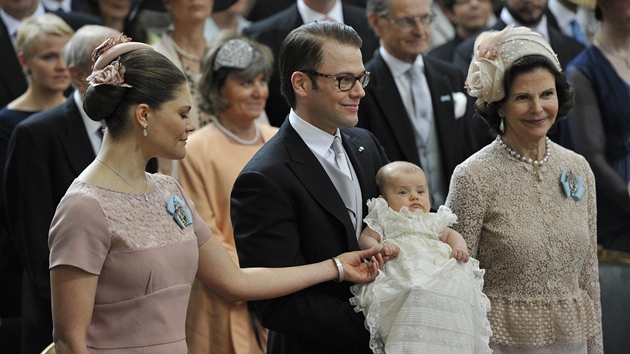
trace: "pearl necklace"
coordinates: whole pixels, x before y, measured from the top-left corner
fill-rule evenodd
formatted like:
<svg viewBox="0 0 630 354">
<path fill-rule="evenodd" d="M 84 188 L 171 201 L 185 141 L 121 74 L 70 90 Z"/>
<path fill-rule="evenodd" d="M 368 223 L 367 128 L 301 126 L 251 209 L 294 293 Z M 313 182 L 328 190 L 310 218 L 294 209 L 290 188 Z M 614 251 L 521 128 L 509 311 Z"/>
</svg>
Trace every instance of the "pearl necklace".
<svg viewBox="0 0 630 354">
<path fill-rule="evenodd" d="M 539 161 L 537 160 L 532 160 L 531 158 L 527 158 L 519 154 L 515 151 L 509 147 L 507 145 L 499 135 L 496 139 L 500 145 L 505 148 L 508 153 L 515 158 L 523 162 L 527 162 L 528 164 L 532 164 L 534 167 L 541 166 L 549 160 L 551 153 L 550 137 L 545 137 L 546 153 L 543 159 Z"/>
<path fill-rule="evenodd" d="M 171 39 L 174 48 L 178 54 L 194 62 L 200 62 L 201 58 L 201 57 L 190 53 L 186 51 L 180 47 L 178 45 L 175 41 L 171 35 Z"/>
<path fill-rule="evenodd" d="M 145 185 L 144 192 L 142 192 L 136 188 L 131 184 L 117 172 L 107 164 L 103 161 L 98 158 L 95 159 L 104 165 L 113 172 L 129 186 L 135 190 L 136 191 L 140 193 L 144 196 L 145 201 L 149 201 L 146 191 L 148 184 L 147 178 L 145 172 Z"/>
<path fill-rule="evenodd" d="M 234 140 L 241 144 L 246 145 L 251 145 L 255 144 L 259 141 L 260 137 L 260 130 L 258 125 L 254 123 L 255 129 L 255 134 L 254 138 L 250 140 L 246 140 L 239 137 L 235 134 L 230 131 L 226 128 L 219 122 L 218 117 L 212 121 L 218 129 L 223 133 Z"/>
</svg>

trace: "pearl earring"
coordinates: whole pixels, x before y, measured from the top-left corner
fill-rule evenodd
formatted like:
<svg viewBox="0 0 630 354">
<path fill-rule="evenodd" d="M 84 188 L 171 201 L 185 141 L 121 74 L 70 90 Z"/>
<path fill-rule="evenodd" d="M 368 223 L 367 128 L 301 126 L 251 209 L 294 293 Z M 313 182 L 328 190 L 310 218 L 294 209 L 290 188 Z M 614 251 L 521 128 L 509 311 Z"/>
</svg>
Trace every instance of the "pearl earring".
<svg viewBox="0 0 630 354">
<path fill-rule="evenodd" d="M 505 131 L 505 122 L 504 124 L 505 119 L 502 117 L 500 122 L 499 129 L 501 133 L 504 133 Z"/>
<path fill-rule="evenodd" d="M 143 135 L 145 138 L 148 134 L 147 132 L 147 128 L 148 124 L 145 123 L 143 127 Z"/>
</svg>

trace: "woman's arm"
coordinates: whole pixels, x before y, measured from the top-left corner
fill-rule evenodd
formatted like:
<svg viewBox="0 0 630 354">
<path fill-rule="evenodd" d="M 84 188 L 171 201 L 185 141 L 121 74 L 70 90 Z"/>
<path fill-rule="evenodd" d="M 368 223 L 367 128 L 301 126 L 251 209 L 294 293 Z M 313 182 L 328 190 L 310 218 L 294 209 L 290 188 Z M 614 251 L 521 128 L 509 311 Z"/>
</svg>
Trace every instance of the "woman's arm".
<svg viewBox="0 0 630 354">
<path fill-rule="evenodd" d="M 331 259 L 316 263 L 301 266 L 280 268 L 238 268 L 221 245 L 215 238 L 212 237 L 199 248 L 199 265 L 197 273 L 198 279 L 230 301 L 260 300 L 283 296 L 323 282 L 339 279 L 339 273 L 335 262 Z M 338 256 L 343 268 L 345 280 L 353 282 L 367 282 L 373 280 L 378 274 L 378 268 L 383 262 L 383 258 L 374 248 L 366 250 L 344 253 Z M 372 260 L 364 263 L 364 259 Z"/>
<path fill-rule="evenodd" d="M 72 266 L 62 265 L 52 268 L 50 272 L 51 278 L 52 311 L 53 321 L 53 338 L 57 354 L 76 353 L 88 353 L 86 345 L 86 337 L 93 310 L 98 279 L 98 275 L 92 274 Z"/>
</svg>

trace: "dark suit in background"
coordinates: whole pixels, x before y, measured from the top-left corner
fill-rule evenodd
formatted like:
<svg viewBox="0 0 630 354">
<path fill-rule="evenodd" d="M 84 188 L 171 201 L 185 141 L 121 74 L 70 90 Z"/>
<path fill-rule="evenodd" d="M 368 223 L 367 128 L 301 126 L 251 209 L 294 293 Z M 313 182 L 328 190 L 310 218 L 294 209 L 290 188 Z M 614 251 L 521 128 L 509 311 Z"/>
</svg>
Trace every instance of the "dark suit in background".
<svg viewBox="0 0 630 354">
<path fill-rule="evenodd" d="M 402 101 L 400 94 L 390 70 L 383 58 L 379 55 L 366 65 L 366 70 L 372 73 L 370 84 L 365 89 L 366 95 L 361 101 L 359 112 L 359 126 L 367 129 L 375 135 L 383 147 L 390 160 L 394 161 L 399 160 L 408 161 L 422 167 L 416 144 L 415 129 Z M 452 96 L 453 92 L 463 92 L 464 75 L 455 67 L 449 63 L 430 57 L 424 56 L 425 74 L 431 95 L 436 131 L 441 157 L 441 163 L 444 173 L 444 182 L 447 187 L 454 168 L 469 156 L 474 153 L 481 143 L 475 144 L 473 140 L 473 134 L 470 114 L 455 118 L 454 103 Z"/>
<path fill-rule="evenodd" d="M 95 158 L 94 150 L 74 99 L 71 95 L 66 102 L 54 108 L 33 115 L 17 125 L 10 140 L 5 176 L 5 201 L 9 223 L 9 230 L 25 270 L 23 282 L 22 335 L 22 353 L 38 353 L 52 342 L 52 324 L 49 265 L 48 231 L 57 206 L 72 182 Z M 146 169 L 153 173 L 157 170 L 157 164 L 154 158 Z"/>
<path fill-rule="evenodd" d="M 0 107 L 3 107 L 25 92 L 28 86 L 27 82 L 17 58 L 11 39 L 4 21 L 0 20 L 0 53 L 2 53 L 0 56 Z"/>
<path fill-rule="evenodd" d="M 22 353 L 38 353 L 52 342 L 52 321 L 50 297 L 50 280 L 48 266 L 48 254 L 47 237 L 49 227 L 58 203 L 71 183 L 95 157 L 94 152 L 78 109 L 72 97 L 63 104 L 52 109 L 35 114 L 17 125 L 10 141 L 5 176 L 5 197 L 10 232 L 25 270 L 23 282 L 23 308 Z"/>
<path fill-rule="evenodd" d="M 280 78 L 278 72 L 278 61 L 277 57 L 280 49 L 280 45 L 289 32 L 300 26 L 304 23 L 299 13 L 297 4 L 293 4 L 292 6 L 277 14 L 258 22 L 254 23 L 243 31 L 243 35 L 251 38 L 270 47 L 274 57 L 274 73 L 270 79 L 269 84 L 269 97 L 267 101 L 265 110 L 269 119 L 271 125 L 279 127 L 287 115 L 290 109 L 284 98 L 280 95 Z M 346 24 L 352 27 L 359 35 L 363 41 L 361 49 L 364 63 L 370 60 L 374 55 L 378 47 L 378 40 L 370 27 L 366 17 L 365 10 L 361 8 L 344 4 L 342 5 L 343 11 L 343 17 Z"/>
<path fill-rule="evenodd" d="M 378 55 L 365 66 L 372 74 L 371 83 L 365 88 L 366 96 L 361 100 L 359 112 L 359 126 L 370 130 L 381 143 L 391 161 L 399 160 L 411 162 L 423 168 L 432 192 L 430 196 L 432 207 L 436 210 L 446 199 L 451 175 L 455 167 L 473 153 L 483 143 L 474 141 L 483 140 L 484 135 L 473 128 L 472 101 L 467 98 L 464 87 L 465 73 L 446 61 L 426 56 L 431 38 L 432 4 L 430 0 L 388 0 L 387 14 L 376 6 L 370 6 L 377 0 L 368 0 L 368 18 L 375 32 L 380 38 L 381 47 Z M 432 111 L 425 120 L 418 116 L 420 110 L 430 104 Z M 392 71 L 401 77 L 394 78 Z M 412 23 L 401 19 L 413 19 Z"/>
</svg>

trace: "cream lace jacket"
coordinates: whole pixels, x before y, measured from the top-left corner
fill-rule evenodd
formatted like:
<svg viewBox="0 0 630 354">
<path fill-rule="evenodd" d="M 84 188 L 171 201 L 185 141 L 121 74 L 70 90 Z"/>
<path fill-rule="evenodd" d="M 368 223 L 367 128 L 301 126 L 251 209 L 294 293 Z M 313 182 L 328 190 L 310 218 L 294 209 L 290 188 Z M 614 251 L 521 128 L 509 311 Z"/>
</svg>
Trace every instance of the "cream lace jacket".
<svg viewBox="0 0 630 354">
<path fill-rule="evenodd" d="M 543 166 L 536 168 L 509 155 L 504 148 L 494 141 L 461 164 L 454 171 L 446 204 L 458 217 L 458 223 L 452 227 L 461 233 L 466 240 L 472 257 L 479 259 L 480 267 L 486 269 L 484 291 L 490 300 L 492 308 L 488 315 L 493 332 L 492 342 L 509 345 L 544 346 L 556 341 L 573 343 L 587 340 L 589 354 L 603 353 L 600 296 L 596 247 L 596 205 L 594 176 L 585 158 L 551 142 L 551 158 Z M 580 200 L 575 200 L 565 193 L 560 182 L 563 170 L 572 171 L 583 180 L 584 192 Z"/>
</svg>

